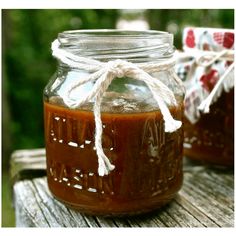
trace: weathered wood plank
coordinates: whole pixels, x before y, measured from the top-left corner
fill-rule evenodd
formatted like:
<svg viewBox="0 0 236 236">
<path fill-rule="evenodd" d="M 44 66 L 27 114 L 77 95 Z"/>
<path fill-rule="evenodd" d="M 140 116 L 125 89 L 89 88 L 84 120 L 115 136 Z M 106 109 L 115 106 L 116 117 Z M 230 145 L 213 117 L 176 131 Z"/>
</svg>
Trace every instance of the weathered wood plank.
<svg viewBox="0 0 236 236">
<path fill-rule="evenodd" d="M 21 181 L 15 184 L 14 186 L 14 190 L 15 194 L 14 195 L 15 204 L 16 220 L 16 226 L 19 227 L 26 227 L 24 226 L 33 227 L 49 227 L 50 225 L 47 220 L 47 218 L 39 206 L 35 197 L 35 194 L 32 187 L 29 186 L 33 184 L 32 183 L 29 179 L 25 181 Z M 53 220 L 52 224 L 55 222 L 54 219 Z"/>
<path fill-rule="evenodd" d="M 117 226 L 114 222 L 114 220 L 110 217 L 106 217 L 106 218 L 99 216 L 96 217 L 98 223 L 100 227 L 117 227 Z"/>
<path fill-rule="evenodd" d="M 27 180 L 17 182 L 14 187 L 16 207 L 22 206 L 17 212 L 26 215 L 29 219 L 22 222 L 18 222 L 17 226 L 22 226 L 24 223 L 30 226 L 43 227 L 124 227 L 203 227 L 228 227 L 233 226 L 233 211 L 218 205 L 218 202 L 212 200 L 212 198 L 207 198 L 206 194 L 200 190 L 193 187 L 188 183 L 185 184 L 177 197 L 172 202 L 162 209 L 152 213 L 139 216 L 120 218 L 109 218 L 89 216 L 81 214 L 73 210 L 69 209 L 52 197 L 47 187 L 46 178 L 38 178 L 31 181 Z M 19 216 L 16 218 L 25 219 Z M 31 201 L 27 201 L 29 197 Z"/>
<path fill-rule="evenodd" d="M 177 202 L 176 201 L 172 201 L 170 206 L 167 210 L 168 214 L 182 227 L 204 227 L 204 225 L 195 217 L 188 211 L 181 205 Z"/>
<path fill-rule="evenodd" d="M 43 149 L 22 150 L 18 150 L 12 153 L 10 163 L 10 175 L 13 182 L 24 178 L 24 176 L 28 178 L 31 176 L 31 178 L 35 177 L 35 174 L 39 176 L 45 175 L 46 171 L 46 155 L 44 147 Z"/>
<path fill-rule="evenodd" d="M 123 227 L 121 228 L 131 227 L 131 226 L 126 218 L 113 218 L 114 222 L 115 223 L 117 227 Z"/>
<path fill-rule="evenodd" d="M 158 220 L 159 219 L 165 226 L 166 227 L 181 227 L 181 225 L 169 214 L 167 210 L 170 206 L 170 204 L 169 204 L 161 209 L 163 210 L 157 213 Z"/>
<path fill-rule="evenodd" d="M 47 187 L 46 181 L 44 177 L 44 179 L 37 178 L 32 181 L 34 185 L 36 194 L 35 194 L 38 201 L 41 206 L 44 210 L 47 217 L 51 219 L 52 218 L 56 219 L 57 223 L 56 227 L 57 226 L 72 227 L 87 227 L 87 225 L 85 221 L 82 217 L 77 217 L 76 220 L 70 220 L 74 218 L 67 216 L 71 216 L 70 212 L 64 205 L 59 202 L 54 198 L 52 196 Z M 51 220 L 48 221 L 51 222 Z"/>
<path fill-rule="evenodd" d="M 181 191 L 181 195 L 190 202 L 192 203 L 192 205 L 198 209 L 206 215 L 213 221 L 218 225 L 222 227 L 229 227 L 233 226 L 233 211 L 230 209 L 225 205 L 223 205 L 219 202 L 218 202 L 209 195 L 200 189 L 198 187 L 191 184 L 187 181 L 186 180 Z"/>
<path fill-rule="evenodd" d="M 82 214 L 85 220 L 89 227 L 94 228 L 100 227 L 99 224 L 94 216 L 93 216 Z M 79 214 L 79 213 L 74 211 L 74 214 Z"/>
<path fill-rule="evenodd" d="M 202 175 L 198 175 L 198 179 L 194 178 L 189 179 L 187 183 L 186 184 L 194 186 L 200 191 L 201 191 L 203 195 L 207 197 L 221 206 L 226 206 L 232 210 L 234 206 L 234 202 L 232 201 L 234 193 L 233 188 L 230 188 L 230 186 L 226 186 L 219 183 L 220 182 L 215 182 L 203 177 L 207 177 L 205 173 L 200 174 Z"/>
<path fill-rule="evenodd" d="M 153 213 L 137 216 L 132 217 L 134 218 L 129 219 L 129 222 L 132 227 L 166 227 L 166 224 L 162 221 L 160 216 L 159 215 L 161 211 L 163 211 L 163 209 L 159 211 L 151 212 Z"/>
<path fill-rule="evenodd" d="M 82 214 L 72 209 L 68 208 L 54 198 L 49 191 L 47 184 L 46 177 L 32 178 L 32 174 L 29 179 L 22 180 L 22 174 L 26 169 L 33 173 L 38 170 L 45 170 L 45 153 L 44 149 L 28 151 L 30 150 L 17 151 L 13 155 L 11 163 L 13 169 L 11 170 L 12 176 L 17 181 L 14 185 L 14 198 L 16 213 L 16 225 L 20 227 L 22 226 L 33 227 L 233 227 L 234 223 L 234 174 L 232 170 L 227 170 L 213 169 L 208 167 L 192 164 L 185 160 L 184 169 L 184 181 L 183 186 L 173 201 L 172 201 L 163 208 L 148 214 L 120 218 L 112 217 L 93 216 Z"/>
<path fill-rule="evenodd" d="M 177 202 L 191 214 L 198 220 L 201 220 L 202 225 L 205 227 L 220 227 L 206 215 L 197 208 L 192 205 L 192 203 L 185 199 L 185 197 L 180 193 L 176 196 L 175 201 Z"/>
</svg>

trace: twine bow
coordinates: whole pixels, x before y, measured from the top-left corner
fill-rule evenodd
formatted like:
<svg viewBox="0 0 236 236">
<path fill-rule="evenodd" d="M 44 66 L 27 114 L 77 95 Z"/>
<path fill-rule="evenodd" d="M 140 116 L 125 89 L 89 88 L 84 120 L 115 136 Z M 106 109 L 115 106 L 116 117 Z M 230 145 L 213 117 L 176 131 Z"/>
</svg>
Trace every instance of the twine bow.
<svg viewBox="0 0 236 236">
<path fill-rule="evenodd" d="M 218 60 L 220 60 L 229 61 L 233 63 L 226 69 L 224 73 L 220 78 L 215 85 L 213 89 L 210 93 L 200 104 L 197 109 L 203 112 L 204 113 L 209 113 L 211 104 L 221 95 L 222 91 L 229 92 L 229 91 L 234 85 L 234 72 L 233 74 L 234 66 L 234 50 L 230 50 L 226 49 L 219 52 L 209 51 L 203 51 L 196 49 L 192 49 L 184 52 L 178 52 L 175 56 L 177 61 L 180 60 L 187 60 L 194 59 L 194 62 L 196 66 L 206 67 L 205 68 L 210 66 Z M 194 71 L 192 70 L 191 69 L 189 77 L 193 76 Z"/>
<path fill-rule="evenodd" d="M 234 69 L 234 61 L 225 71 L 223 75 L 220 78 L 215 85 L 213 89 L 210 93 L 201 103 L 198 107 L 198 109 L 204 113 L 209 113 L 211 104 L 219 97 L 222 92 L 223 88 L 226 92 L 230 92 L 228 90 L 234 86 L 234 79 L 233 72 L 230 76 L 230 74 Z M 197 65 L 205 67 L 211 66 L 215 61 L 220 60 L 233 61 L 234 59 L 234 51 L 232 50 L 223 50 L 220 52 L 206 52 L 202 54 L 204 55 L 199 56 L 196 61 Z"/>
<path fill-rule="evenodd" d="M 56 39 L 52 44 L 52 54 L 61 61 L 71 67 L 90 72 L 92 73 L 90 75 L 77 81 L 69 87 L 63 98 L 66 105 L 71 108 L 74 109 L 89 101 L 93 98 L 94 100 L 94 105 L 93 109 L 95 120 L 95 146 L 98 159 L 98 173 L 101 177 L 110 173 L 115 167 L 110 161 L 108 157 L 105 154 L 102 147 L 102 132 L 101 109 L 102 98 L 105 92 L 113 80 L 113 79 L 126 77 L 145 82 L 157 103 L 163 116 L 165 127 L 165 132 L 173 132 L 180 128 L 183 122 L 173 119 L 171 114 L 167 105 L 176 106 L 177 104 L 174 94 L 166 85 L 156 78 L 154 78 L 148 73 L 151 73 L 168 70 L 177 82 L 179 84 L 183 87 L 182 82 L 174 72 L 174 59 L 170 60 L 156 64 L 157 63 L 143 63 L 138 66 L 137 65 L 124 60 L 117 60 L 106 62 L 102 62 L 91 59 L 78 56 L 64 50 L 60 48 L 60 42 Z M 91 91 L 84 97 L 80 100 L 75 101 L 70 98 L 71 92 L 81 85 L 86 83 L 89 81 L 95 81 L 94 85 Z"/>
</svg>

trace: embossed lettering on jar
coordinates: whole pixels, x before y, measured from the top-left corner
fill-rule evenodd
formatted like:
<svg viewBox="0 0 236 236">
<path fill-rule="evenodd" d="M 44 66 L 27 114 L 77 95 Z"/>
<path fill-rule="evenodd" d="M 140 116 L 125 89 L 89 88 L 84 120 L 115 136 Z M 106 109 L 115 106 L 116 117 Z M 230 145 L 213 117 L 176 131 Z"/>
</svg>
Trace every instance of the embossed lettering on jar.
<svg viewBox="0 0 236 236">
<path fill-rule="evenodd" d="M 64 102 L 69 99 L 76 101 L 83 99 L 93 88 L 95 81 L 89 81 L 77 87 L 68 95 L 68 87 L 96 72 L 70 66 L 58 59 L 59 63 L 57 71 L 44 90 L 45 132 L 47 164 L 47 173 L 49 189 L 56 198 L 65 204 L 82 212 L 99 215 L 121 215 L 142 213 L 159 208 L 171 200 L 181 187 L 182 183 L 182 155 L 183 133 L 182 126 L 171 132 L 166 132 L 166 122 L 158 104 L 146 82 L 125 75 L 121 78 L 115 77 L 102 97 L 101 109 L 102 133 L 102 148 L 110 163 L 114 165 L 114 169 L 103 175 L 98 173 L 99 164 L 97 150 L 95 146 L 95 135 L 97 127 L 94 118 L 94 97 L 85 103 L 76 107 L 70 107 L 69 103 Z M 59 48 L 74 55 L 104 63 L 104 69 L 107 62 L 114 61 L 118 59 L 132 64 L 145 71 L 144 65 L 152 64 L 157 66 L 161 63 L 170 61 L 173 54 L 173 35 L 164 32 L 152 31 L 134 31 L 97 30 L 93 31 L 66 31 L 58 35 Z M 172 104 L 164 98 L 164 102 L 171 115 L 175 120 L 182 121 L 183 115 L 183 101 L 184 91 L 179 81 L 173 73 L 173 65 L 168 62 L 166 68 L 148 73 L 153 79 L 161 82 L 173 93 L 177 104 Z"/>
</svg>

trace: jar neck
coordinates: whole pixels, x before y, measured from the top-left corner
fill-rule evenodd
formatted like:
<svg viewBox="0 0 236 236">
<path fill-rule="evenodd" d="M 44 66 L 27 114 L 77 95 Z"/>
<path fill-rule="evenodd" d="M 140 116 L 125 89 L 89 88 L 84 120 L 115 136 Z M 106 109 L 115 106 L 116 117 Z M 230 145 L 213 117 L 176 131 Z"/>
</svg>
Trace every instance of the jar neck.
<svg viewBox="0 0 236 236">
<path fill-rule="evenodd" d="M 78 30 L 76 31 L 65 31 L 58 34 L 58 39 L 60 43 L 60 48 L 79 56 L 93 59 L 104 62 L 119 59 L 126 60 L 130 62 L 137 63 L 143 63 L 164 60 L 172 57 L 174 52 L 173 41 L 173 35 L 166 32 L 156 31 L 132 31 L 110 30 Z"/>
</svg>

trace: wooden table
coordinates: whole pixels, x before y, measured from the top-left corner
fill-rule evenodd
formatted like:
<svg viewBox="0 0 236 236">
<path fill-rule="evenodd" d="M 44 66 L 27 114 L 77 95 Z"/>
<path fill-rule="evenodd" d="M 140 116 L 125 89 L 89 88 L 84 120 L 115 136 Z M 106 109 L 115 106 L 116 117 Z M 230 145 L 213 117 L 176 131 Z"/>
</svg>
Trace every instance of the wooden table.
<svg viewBox="0 0 236 236">
<path fill-rule="evenodd" d="M 11 174 L 13 181 L 13 190 L 16 219 L 16 227 L 25 227 L 234 227 L 234 176 L 233 170 L 225 169 L 215 169 L 208 167 L 194 164 L 184 159 L 184 181 L 183 186 L 173 201 L 161 209 L 148 214 L 122 218 L 108 218 L 85 215 L 77 212 L 66 207 L 55 199 L 52 196 L 48 189 L 45 173 L 46 164 L 45 163 L 45 149 L 35 149 L 33 150 L 22 150 L 14 152 L 11 159 Z"/>
</svg>

